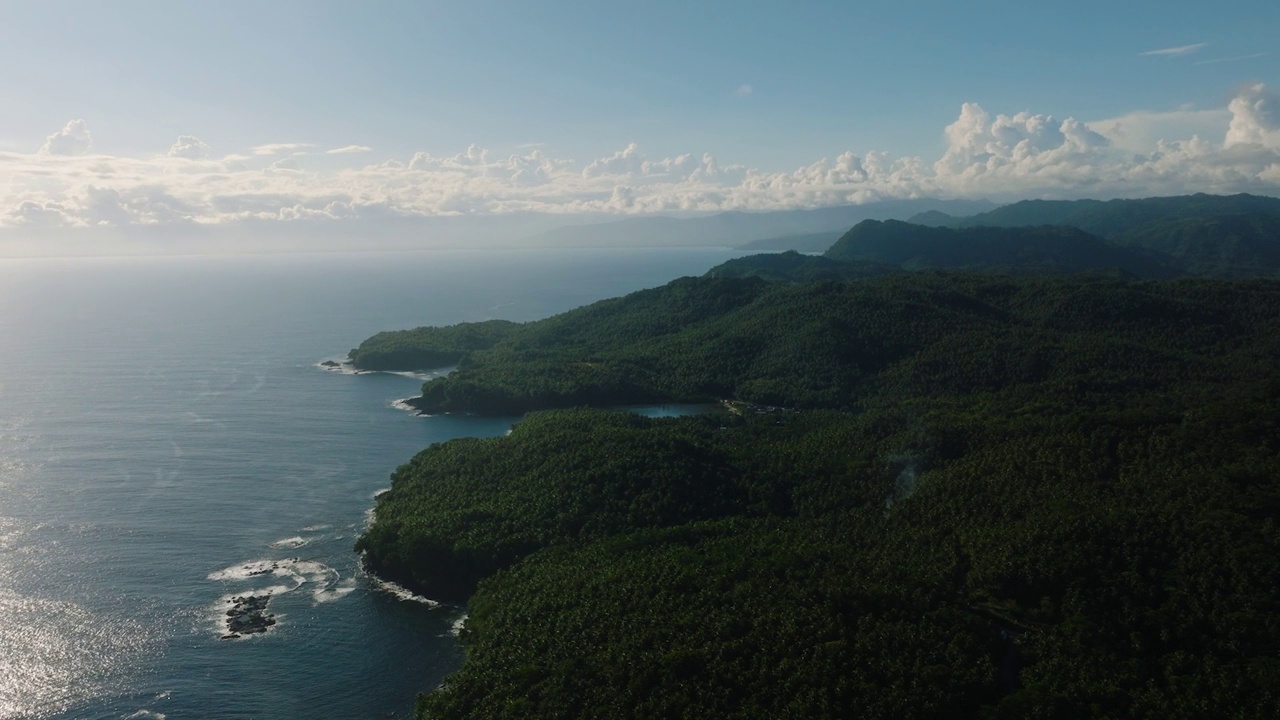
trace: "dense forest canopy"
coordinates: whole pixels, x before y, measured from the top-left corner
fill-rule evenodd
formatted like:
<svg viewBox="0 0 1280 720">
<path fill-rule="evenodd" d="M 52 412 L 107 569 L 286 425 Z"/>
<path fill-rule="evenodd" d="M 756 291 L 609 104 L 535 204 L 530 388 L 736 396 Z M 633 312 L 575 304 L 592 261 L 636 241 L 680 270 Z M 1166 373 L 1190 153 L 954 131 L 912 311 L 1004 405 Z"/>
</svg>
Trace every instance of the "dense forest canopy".
<svg viewBox="0 0 1280 720">
<path fill-rule="evenodd" d="M 1280 198 L 1242 194 L 1225 196 L 1199 194 L 1187 196 L 1136 199 L 1059 201 L 1027 200 L 968 217 L 948 218 L 943 212 L 928 212 L 912 217 L 910 222 L 955 228 L 1060 226 L 1076 228 L 1122 247 L 1140 248 L 1170 256 L 1181 274 L 1222 277 L 1242 277 L 1277 274 L 1280 265 Z"/>
<path fill-rule="evenodd" d="M 1075 227 L 1092 234 L 1111 239 L 1155 223 L 1182 220 L 1193 218 L 1253 214 L 1280 215 L 1280 198 L 1242 194 L 1223 196 L 1200 193 L 1188 196 L 1158 197 L 1135 199 L 1054 201 L 1046 200 L 1025 200 L 982 213 L 955 219 L 950 225 L 954 227 L 1018 227 L 1046 225 Z"/>
<path fill-rule="evenodd" d="M 1168 278 L 1179 274 L 1177 262 L 1159 252 L 1118 246 L 1076 228 L 1047 225 L 1032 227 L 978 227 L 957 229 L 919 225 L 891 220 L 882 222 L 868 220 L 856 225 L 825 252 L 826 257 L 839 261 L 867 261 L 883 263 L 909 270 L 934 269 L 966 269 L 991 271 L 1051 273 L 1070 273 L 1113 268 L 1144 278 Z"/>
<path fill-rule="evenodd" d="M 739 264 L 532 323 L 496 325 L 471 349 L 445 333 L 413 340 L 457 349 L 458 371 L 424 386 L 423 409 L 490 413 L 673 400 L 733 399 L 786 407 L 660 420 L 601 410 L 568 409 L 530 414 L 505 438 L 454 441 L 427 448 L 398 471 L 359 547 L 370 569 L 431 596 L 469 602 L 466 663 L 442 688 L 419 699 L 422 718 L 627 717 L 702 718 L 925 717 L 1270 717 L 1280 689 L 1280 380 L 1280 280 L 1139 282 L 1120 276 L 913 272 L 866 261 L 844 276 L 826 259 L 791 254 Z"/>
</svg>

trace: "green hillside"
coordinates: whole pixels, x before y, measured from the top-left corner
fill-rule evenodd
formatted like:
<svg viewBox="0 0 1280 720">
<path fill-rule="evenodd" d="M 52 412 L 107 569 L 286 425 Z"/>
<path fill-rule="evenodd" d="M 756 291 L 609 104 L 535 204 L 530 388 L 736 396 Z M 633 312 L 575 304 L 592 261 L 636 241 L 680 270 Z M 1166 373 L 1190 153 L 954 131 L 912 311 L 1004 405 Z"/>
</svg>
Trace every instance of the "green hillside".
<svg viewBox="0 0 1280 720">
<path fill-rule="evenodd" d="M 1136 199 L 1056 201 L 1032 200 L 1018 202 L 984 213 L 957 219 L 951 227 L 1014 227 L 1047 225 L 1070 226 L 1098 236 L 1109 239 L 1138 230 L 1153 223 L 1175 221 L 1198 217 L 1249 214 L 1280 215 L 1280 198 L 1242 194 L 1223 196 L 1202 194 Z"/>
<path fill-rule="evenodd" d="M 1181 274 L 1227 278 L 1274 275 L 1280 272 L 1280 199 L 1246 194 L 1223 196 L 1199 194 L 1193 196 L 1109 201 L 1024 201 L 975 216 L 942 223 L 957 228 L 975 228 L 979 226 L 1012 227 L 1050 225 L 1074 227 L 1107 239 L 1120 246 L 1144 249 L 1172 257 Z"/>
<path fill-rule="evenodd" d="M 874 262 L 898 266 L 908 270 L 937 269 L 958 269 L 1034 273 L 1070 273 L 1113 268 L 1144 278 L 1166 278 L 1178 274 L 1175 263 L 1158 253 L 1120 247 L 1076 228 L 1047 225 L 1032 227 L 980 227 L 956 229 L 918 225 L 896 221 L 863 221 L 842 236 L 824 255 L 832 260 Z"/>
<path fill-rule="evenodd" d="M 758 279 L 693 278 L 517 327 L 489 348 L 465 354 L 456 373 L 480 402 L 455 409 L 483 411 L 541 383 L 547 368 L 571 361 L 599 367 L 582 388 L 567 380 L 556 402 L 628 395 L 764 398 L 799 410 L 652 420 L 617 412 L 578 409 L 530 414 L 507 438 L 454 441 L 430 447 L 398 470 L 359 546 L 370 568 L 429 596 L 469 600 L 463 669 L 418 703 L 421 718 L 632 718 L 1268 717 L 1280 699 L 1280 527 L 1280 382 L 1280 281 L 1127 282 L 1097 278 L 902 273 L 848 283 L 770 284 Z"/>
<path fill-rule="evenodd" d="M 1118 244 L 1146 248 L 1166 254 L 1176 259 L 1188 274 L 1222 277 L 1247 277 L 1280 273 L 1280 210 L 1275 214 L 1247 214 L 1206 216 L 1156 222 L 1122 234 L 1115 239 Z"/>
</svg>

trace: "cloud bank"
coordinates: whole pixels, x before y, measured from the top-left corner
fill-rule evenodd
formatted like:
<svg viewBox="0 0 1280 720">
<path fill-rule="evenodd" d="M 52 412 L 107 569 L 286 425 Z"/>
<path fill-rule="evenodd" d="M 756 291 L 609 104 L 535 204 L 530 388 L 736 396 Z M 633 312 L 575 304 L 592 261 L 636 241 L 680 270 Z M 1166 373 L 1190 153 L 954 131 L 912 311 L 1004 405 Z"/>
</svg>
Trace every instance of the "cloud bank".
<svg viewBox="0 0 1280 720">
<path fill-rule="evenodd" d="M 371 153 L 369 146 L 353 145 L 313 152 L 315 145 L 299 142 L 267 143 L 218 158 L 200 138 L 184 135 L 151 158 L 96 154 L 87 122 L 77 119 L 49 136 L 34 153 L 0 152 L 0 228 L 27 228 L 168 225 L 208 226 L 245 221 L 349 221 L 530 212 L 557 214 L 794 209 L 912 197 L 1015 199 L 1027 198 L 1128 197 L 1196 192 L 1280 194 L 1280 98 L 1262 84 L 1243 87 L 1224 109 L 1143 113 L 1089 123 L 1028 112 L 994 115 L 976 103 L 967 103 L 943 130 L 946 150 L 936 159 L 845 151 L 786 172 L 771 172 L 723 162 L 707 153 L 650 158 L 634 142 L 607 156 L 581 161 L 551 156 L 538 146 L 503 155 L 475 144 L 453 155 L 436 156 L 422 150 L 408 157 L 356 162 Z M 1206 131 L 1180 135 L 1189 128 Z"/>
</svg>

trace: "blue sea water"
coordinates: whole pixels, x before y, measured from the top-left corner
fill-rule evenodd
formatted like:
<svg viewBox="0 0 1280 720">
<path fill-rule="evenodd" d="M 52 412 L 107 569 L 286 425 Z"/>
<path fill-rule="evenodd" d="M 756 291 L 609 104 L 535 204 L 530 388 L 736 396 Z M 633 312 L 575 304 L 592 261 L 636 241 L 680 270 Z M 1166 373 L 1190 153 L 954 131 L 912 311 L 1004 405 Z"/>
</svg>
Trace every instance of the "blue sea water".
<svg viewBox="0 0 1280 720">
<path fill-rule="evenodd" d="M 433 688 L 461 663 L 462 651 L 450 631 L 463 610 L 406 599 L 362 573 L 352 547 L 392 469 L 429 444 L 455 437 L 501 435 L 513 418 L 416 417 L 395 408 L 394 401 L 415 394 L 422 379 L 392 374 L 345 374 L 320 368 L 377 330 L 498 318 L 530 320 L 709 269 L 732 255 L 728 250 L 527 251 L 502 253 L 456 252 L 0 260 L 0 718 L 380 718 L 409 716 L 415 693 Z M 225 611 L 231 596 L 270 589 L 278 624 L 266 635 L 223 641 Z"/>
</svg>

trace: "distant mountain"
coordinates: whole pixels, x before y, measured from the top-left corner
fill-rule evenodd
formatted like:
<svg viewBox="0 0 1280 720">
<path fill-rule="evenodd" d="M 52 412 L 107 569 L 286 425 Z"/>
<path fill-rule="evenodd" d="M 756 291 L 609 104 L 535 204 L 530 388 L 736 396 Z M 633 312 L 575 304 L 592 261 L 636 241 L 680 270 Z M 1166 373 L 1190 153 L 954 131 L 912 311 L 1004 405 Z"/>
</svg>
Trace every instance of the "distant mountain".
<svg viewBox="0 0 1280 720">
<path fill-rule="evenodd" d="M 1207 216 L 1163 221 L 1149 224 L 1116 237 L 1115 242 L 1121 245 L 1144 248 L 1168 254 L 1182 263 L 1188 274 L 1221 277 L 1243 277 L 1275 274 L 1280 271 L 1280 214 L 1253 214 Z"/>
<path fill-rule="evenodd" d="M 958 222 L 960 218 L 938 211 L 927 211 L 913 216 L 907 219 L 907 222 L 918 225 L 922 225 L 932 227 L 943 227 L 950 226 Z"/>
<path fill-rule="evenodd" d="M 566 226 L 539 233 L 525 239 L 525 246 L 592 247 L 649 247 L 736 246 L 765 239 L 824 233 L 830 233 L 833 238 L 865 219 L 903 219 L 932 209 L 959 216 L 989 211 L 997 206 L 987 201 L 913 199 L 812 209 L 764 212 L 727 212 L 704 217 L 678 218 L 655 216 L 634 217 L 608 222 Z"/>
<path fill-rule="evenodd" d="M 705 277 L 729 278 L 759 277 L 771 282 L 789 283 L 819 281 L 847 281 L 884 275 L 902 271 L 901 268 L 881 263 L 857 260 L 842 261 L 823 256 L 807 255 L 792 251 L 782 253 L 762 254 L 733 259 L 716 266 L 706 273 Z"/>
<path fill-rule="evenodd" d="M 833 260 L 878 262 L 910 270 L 931 269 L 961 269 L 1010 272 L 1069 273 L 1115 269 L 1144 278 L 1166 278 L 1179 274 L 1177 262 L 1161 253 L 1147 249 L 1120 247 L 1076 228 L 1048 226 L 1023 228 L 1019 227 L 935 228 L 892 220 L 882 222 L 869 220 L 858 224 L 838 240 L 824 256 Z"/>
<path fill-rule="evenodd" d="M 769 238 L 750 242 L 740 245 L 740 249 L 763 252 L 784 252 L 788 251 L 818 253 L 825 252 L 842 234 L 836 230 L 827 232 Z"/>
<path fill-rule="evenodd" d="M 983 226 L 994 227 L 1019 227 L 1045 225 L 1070 226 L 1107 239 L 1114 239 L 1123 234 L 1137 231 L 1154 223 L 1175 221 L 1199 217 L 1252 214 L 1280 215 L 1280 198 L 1243 194 L 1220 196 L 1200 193 L 1188 196 L 1160 197 L 1139 199 L 1055 201 L 1033 200 L 1022 201 L 983 213 L 957 219 L 947 225 L 958 228 Z"/>
<path fill-rule="evenodd" d="M 1163 253 L 1178 262 L 1181 274 L 1220 277 L 1245 277 L 1280 273 L 1280 198 L 1242 194 L 1227 196 L 1196 194 L 1188 196 L 1149 198 L 1128 200 L 1022 201 L 984 213 L 942 224 L 952 228 L 998 227 L 1005 228 L 1051 225 L 1077 228 L 1125 247 Z"/>
</svg>

